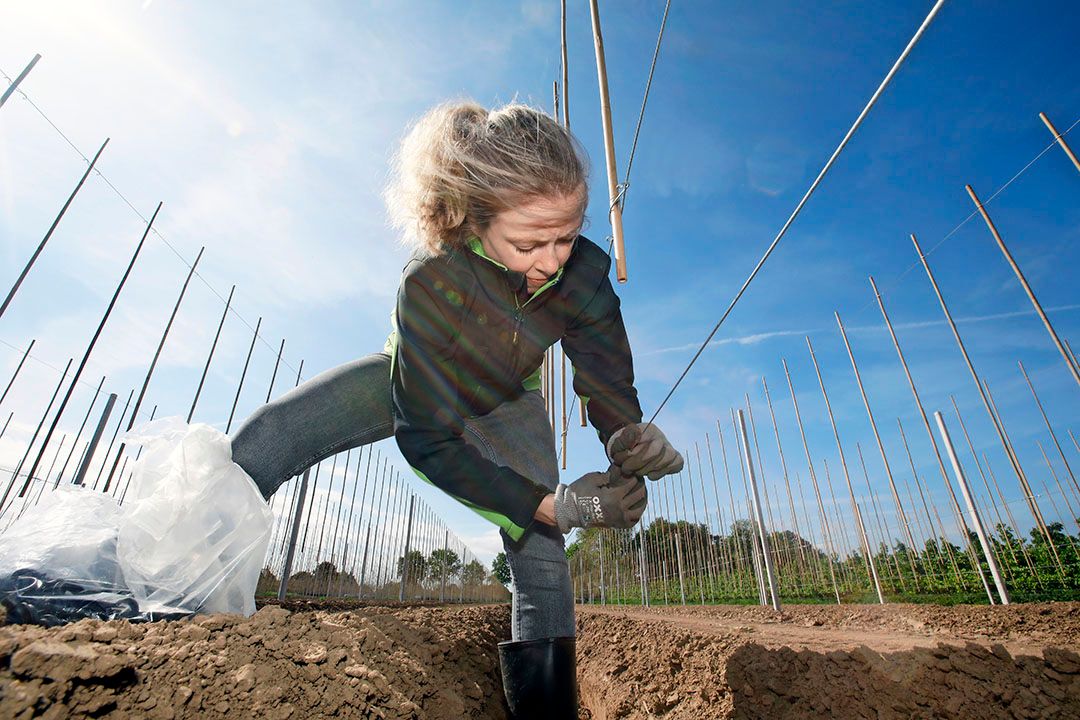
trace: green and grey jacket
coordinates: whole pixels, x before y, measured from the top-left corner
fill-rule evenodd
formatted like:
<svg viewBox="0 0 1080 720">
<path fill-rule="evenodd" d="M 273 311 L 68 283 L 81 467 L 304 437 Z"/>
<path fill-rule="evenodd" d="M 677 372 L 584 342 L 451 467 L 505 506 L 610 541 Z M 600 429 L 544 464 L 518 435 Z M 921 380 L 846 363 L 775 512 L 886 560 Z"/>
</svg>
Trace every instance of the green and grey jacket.
<svg viewBox="0 0 1080 720">
<path fill-rule="evenodd" d="M 520 538 L 548 489 L 511 469 L 489 461 L 463 440 L 463 418 L 482 415 L 540 385 L 538 372 L 546 349 L 560 340 L 574 370 L 573 388 L 586 402 L 588 417 L 604 443 L 618 428 L 643 419 L 634 384 L 632 358 L 620 310 L 620 303 L 609 279 L 610 257 L 594 243 L 579 235 L 566 264 L 553 279 L 529 296 L 524 275 L 509 270 L 485 255 L 478 239 L 470 240 L 470 250 L 451 251 L 437 257 L 413 257 L 405 267 L 397 299 L 394 334 L 387 346 L 393 356 L 392 387 L 396 441 L 407 462 L 425 479 L 505 529 L 514 539 Z"/>
</svg>

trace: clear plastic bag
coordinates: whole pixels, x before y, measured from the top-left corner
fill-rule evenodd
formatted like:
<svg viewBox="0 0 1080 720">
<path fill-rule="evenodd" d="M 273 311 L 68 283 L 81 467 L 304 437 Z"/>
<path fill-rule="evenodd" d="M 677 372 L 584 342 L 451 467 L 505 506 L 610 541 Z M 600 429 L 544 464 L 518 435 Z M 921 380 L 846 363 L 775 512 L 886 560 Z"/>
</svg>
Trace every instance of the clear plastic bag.
<svg viewBox="0 0 1080 720">
<path fill-rule="evenodd" d="M 178 418 L 164 418 L 127 433 L 128 442 L 143 445 L 143 452 L 135 466 L 119 524 L 117 556 L 126 581 L 143 612 L 240 613 L 248 616 L 255 611 L 254 592 L 269 541 L 272 513 L 251 478 L 232 460 L 229 437 L 205 424 L 188 425 Z"/>
<path fill-rule="evenodd" d="M 43 495 L 39 504 L 29 508 L 0 537 L 0 598 L 7 611 L 7 622 L 57 625 L 83 618 L 149 620 L 217 612 L 253 614 L 254 593 L 269 540 L 272 514 L 251 478 L 231 460 L 231 443 L 224 434 L 206 425 L 187 425 L 178 418 L 166 418 L 133 430 L 125 439 L 144 445 L 122 507 L 110 496 L 71 485 Z"/>
<path fill-rule="evenodd" d="M 0 596 L 7 613 L 7 622 L 53 626 L 83 618 L 109 619 L 139 616 L 138 606 L 124 582 L 116 556 L 117 531 L 120 509 L 113 497 L 79 487 L 67 486 L 43 495 L 39 504 L 29 507 L 0 537 Z"/>
</svg>

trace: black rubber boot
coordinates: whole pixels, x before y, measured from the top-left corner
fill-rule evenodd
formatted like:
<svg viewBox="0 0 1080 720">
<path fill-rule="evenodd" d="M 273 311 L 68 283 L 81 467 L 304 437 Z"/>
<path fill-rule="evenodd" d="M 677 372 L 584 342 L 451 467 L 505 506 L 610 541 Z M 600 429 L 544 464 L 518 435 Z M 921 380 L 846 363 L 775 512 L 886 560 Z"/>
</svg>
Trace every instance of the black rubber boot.
<svg viewBox="0 0 1080 720">
<path fill-rule="evenodd" d="M 501 642 L 498 647 L 505 695 L 512 720 L 578 720 L 575 637 L 559 637 L 527 641 Z"/>
</svg>

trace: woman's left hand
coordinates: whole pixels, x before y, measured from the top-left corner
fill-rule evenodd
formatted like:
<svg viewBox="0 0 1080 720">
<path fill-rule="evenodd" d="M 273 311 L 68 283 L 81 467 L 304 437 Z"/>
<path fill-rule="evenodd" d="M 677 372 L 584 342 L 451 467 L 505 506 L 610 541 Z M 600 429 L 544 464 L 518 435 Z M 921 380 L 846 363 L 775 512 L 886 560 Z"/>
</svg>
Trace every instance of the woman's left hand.
<svg viewBox="0 0 1080 720">
<path fill-rule="evenodd" d="M 653 480 L 681 471 L 684 465 L 683 457 L 670 443 L 655 424 L 631 424 L 620 429 L 610 438 L 607 444 L 608 456 L 624 475 L 646 476 Z"/>
</svg>

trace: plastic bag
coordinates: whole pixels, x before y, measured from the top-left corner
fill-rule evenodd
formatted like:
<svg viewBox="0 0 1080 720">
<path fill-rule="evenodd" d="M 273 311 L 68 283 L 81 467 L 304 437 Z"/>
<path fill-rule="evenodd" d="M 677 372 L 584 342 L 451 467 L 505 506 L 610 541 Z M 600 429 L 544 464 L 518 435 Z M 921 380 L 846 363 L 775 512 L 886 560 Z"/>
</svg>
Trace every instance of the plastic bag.
<svg viewBox="0 0 1080 720">
<path fill-rule="evenodd" d="M 166 418 L 133 430 L 124 439 L 144 445 L 122 507 L 111 497 L 85 488 L 66 486 L 43 496 L 40 503 L 27 509 L 0 537 L 0 599 L 7 610 L 7 621 L 52 626 L 82 618 L 150 620 L 216 612 L 253 614 L 255 589 L 269 540 L 272 514 L 251 478 L 231 460 L 231 443 L 224 434 L 206 425 L 187 425 L 178 418 Z"/>
<path fill-rule="evenodd" d="M 270 538 L 272 513 L 251 478 L 231 459 L 231 443 L 226 435 L 205 424 L 188 425 L 178 418 L 164 418 L 127 433 L 128 442 L 143 444 L 143 452 L 135 466 L 119 525 L 117 557 L 125 578 L 143 612 L 253 613 L 255 589 Z"/>
<path fill-rule="evenodd" d="M 0 537 L 0 596 L 7 613 L 7 622 L 53 626 L 83 618 L 110 619 L 139 617 L 139 607 L 125 584 L 116 555 L 117 531 L 120 509 L 113 497 L 75 486 L 65 486 L 43 496 L 39 504 L 29 507 Z"/>
</svg>

